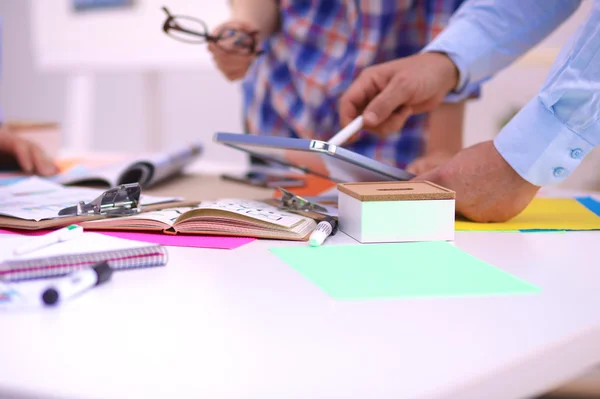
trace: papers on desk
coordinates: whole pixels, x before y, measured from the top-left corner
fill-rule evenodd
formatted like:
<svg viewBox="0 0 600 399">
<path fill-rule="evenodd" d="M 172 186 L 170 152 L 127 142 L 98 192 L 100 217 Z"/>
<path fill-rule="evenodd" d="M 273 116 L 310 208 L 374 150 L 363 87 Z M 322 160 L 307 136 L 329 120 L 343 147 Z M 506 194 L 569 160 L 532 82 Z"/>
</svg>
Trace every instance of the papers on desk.
<svg viewBox="0 0 600 399">
<path fill-rule="evenodd" d="M 77 184 L 100 183 L 112 188 L 124 183 L 139 182 L 143 188 L 150 187 L 167 179 L 179 173 L 199 157 L 202 151 L 202 145 L 198 143 L 192 143 L 187 145 L 156 153 L 130 158 L 101 167 L 91 168 L 81 165 L 76 166 L 52 179 L 56 182 L 67 185 Z"/>
<path fill-rule="evenodd" d="M 80 201 L 89 202 L 98 197 L 105 190 L 75 187 L 66 187 L 48 180 L 37 177 L 31 177 L 11 185 L 0 187 L 0 215 L 27 220 L 38 221 L 59 218 L 58 213 L 61 209 L 75 205 Z M 156 197 L 141 195 L 142 206 L 169 202 L 177 200 L 177 198 Z"/>
<path fill-rule="evenodd" d="M 477 296 L 527 294 L 539 292 L 539 288 L 483 261 L 446 242 L 409 242 L 407 243 L 354 245 L 327 245 L 320 247 L 281 247 L 270 249 L 274 254 L 334 299 L 341 300 L 388 299 L 401 298 Z"/>
<path fill-rule="evenodd" d="M 255 238 L 228 236 L 185 235 L 176 235 L 148 232 L 126 231 L 96 231 L 97 233 L 114 237 L 142 242 L 158 244 L 165 246 L 199 248 L 232 250 L 255 241 Z M 10 235 L 19 234 L 33 237 L 47 234 L 53 230 L 46 230 L 24 231 L 17 232 L 10 230 L 0 229 L 0 235 Z"/>
<path fill-rule="evenodd" d="M 456 231 L 521 231 L 525 232 L 534 231 L 559 231 L 572 230 L 576 231 L 593 230 L 600 230 L 600 218 L 598 214 L 600 209 L 600 203 L 592 198 L 588 197 L 580 198 L 534 198 L 523 212 L 507 222 L 501 223 L 477 223 L 464 220 L 456 220 L 455 225 Z"/>
</svg>

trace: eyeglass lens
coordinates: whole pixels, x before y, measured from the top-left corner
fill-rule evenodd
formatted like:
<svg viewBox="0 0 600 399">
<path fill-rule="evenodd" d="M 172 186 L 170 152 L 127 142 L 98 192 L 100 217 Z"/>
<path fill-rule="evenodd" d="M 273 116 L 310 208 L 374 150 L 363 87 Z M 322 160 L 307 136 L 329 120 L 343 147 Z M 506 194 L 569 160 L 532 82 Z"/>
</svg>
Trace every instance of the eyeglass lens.
<svg viewBox="0 0 600 399">
<path fill-rule="evenodd" d="M 167 16 L 163 29 L 170 37 L 183 42 L 195 44 L 201 44 L 210 41 L 214 42 L 223 50 L 229 53 L 240 54 L 250 54 L 254 51 L 255 43 L 255 38 L 250 34 L 246 32 L 229 28 L 225 28 L 212 37 L 209 33 L 207 25 L 202 21 L 193 17 L 172 15 L 166 7 L 162 7 Z"/>
<path fill-rule="evenodd" d="M 207 40 L 208 30 L 206 25 L 201 21 L 194 18 L 182 16 L 172 17 L 168 22 L 167 29 L 167 34 L 173 38 L 185 42 L 198 44 L 205 43 Z"/>
<path fill-rule="evenodd" d="M 248 54 L 252 52 L 254 49 L 255 42 L 253 37 L 246 32 L 234 29 L 227 29 L 227 28 L 217 34 L 217 45 L 225 51 L 232 53 Z"/>
</svg>

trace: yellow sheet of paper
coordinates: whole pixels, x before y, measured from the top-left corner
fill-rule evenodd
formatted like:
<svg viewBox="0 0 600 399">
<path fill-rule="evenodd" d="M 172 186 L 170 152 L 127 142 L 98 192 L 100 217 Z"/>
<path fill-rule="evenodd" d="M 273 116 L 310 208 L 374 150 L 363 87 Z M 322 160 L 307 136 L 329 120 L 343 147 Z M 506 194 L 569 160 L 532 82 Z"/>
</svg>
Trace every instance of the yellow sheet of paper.
<svg viewBox="0 0 600 399">
<path fill-rule="evenodd" d="M 511 220 L 503 223 L 476 223 L 468 221 L 458 220 L 454 223 L 456 231 L 499 231 L 538 230 L 591 230 L 600 229 L 600 217 L 591 211 L 575 199 L 565 198 L 535 198 L 523 212 Z"/>
</svg>

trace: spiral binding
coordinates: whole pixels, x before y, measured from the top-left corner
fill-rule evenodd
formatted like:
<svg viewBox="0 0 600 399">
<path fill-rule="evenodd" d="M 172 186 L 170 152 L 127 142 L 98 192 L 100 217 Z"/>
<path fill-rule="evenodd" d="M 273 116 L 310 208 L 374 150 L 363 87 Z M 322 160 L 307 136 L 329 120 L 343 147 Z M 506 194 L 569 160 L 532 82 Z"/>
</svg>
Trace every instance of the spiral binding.
<svg viewBox="0 0 600 399">
<path fill-rule="evenodd" d="M 168 262 L 168 250 L 164 247 L 157 245 L 125 250 L 107 251 L 73 255 L 62 255 L 38 259 L 6 261 L 0 268 L 0 280 L 9 281 L 26 280 L 47 277 L 56 277 L 65 275 L 77 270 L 92 266 L 106 260 L 114 270 L 119 270 L 163 266 Z"/>
</svg>

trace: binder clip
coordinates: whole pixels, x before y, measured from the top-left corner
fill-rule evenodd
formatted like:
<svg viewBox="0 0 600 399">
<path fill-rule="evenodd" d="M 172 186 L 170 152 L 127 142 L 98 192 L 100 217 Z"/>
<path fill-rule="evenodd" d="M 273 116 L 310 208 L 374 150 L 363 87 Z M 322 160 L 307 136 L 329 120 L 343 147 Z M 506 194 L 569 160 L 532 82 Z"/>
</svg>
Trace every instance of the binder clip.
<svg viewBox="0 0 600 399">
<path fill-rule="evenodd" d="M 296 212 L 315 212 L 324 214 L 328 214 L 328 210 L 324 207 L 292 193 L 280 187 L 278 187 L 282 194 L 280 209 Z"/>
<path fill-rule="evenodd" d="M 141 194 L 141 187 L 139 183 L 132 183 L 128 184 L 124 184 L 106 191 L 96 199 L 87 204 L 81 200 L 77 205 L 65 208 L 59 211 L 59 216 L 64 216 L 68 215 L 77 216 L 96 216 L 117 217 L 130 216 L 141 212 L 141 204 L 140 200 Z"/>
</svg>

